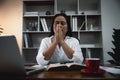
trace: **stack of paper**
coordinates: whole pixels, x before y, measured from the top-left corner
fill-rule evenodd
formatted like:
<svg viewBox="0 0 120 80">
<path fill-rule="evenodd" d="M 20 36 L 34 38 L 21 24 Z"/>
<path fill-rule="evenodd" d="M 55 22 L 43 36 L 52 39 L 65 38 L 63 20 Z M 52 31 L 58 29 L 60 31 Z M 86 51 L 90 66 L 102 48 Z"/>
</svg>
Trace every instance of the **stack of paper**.
<svg viewBox="0 0 120 80">
<path fill-rule="evenodd" d="M 108 67 L 100 66 L 100 70 L 101 69 L 111 74 L 115 75 L 120 76 L 120 69 L 112 67 Z"/>
</svg>

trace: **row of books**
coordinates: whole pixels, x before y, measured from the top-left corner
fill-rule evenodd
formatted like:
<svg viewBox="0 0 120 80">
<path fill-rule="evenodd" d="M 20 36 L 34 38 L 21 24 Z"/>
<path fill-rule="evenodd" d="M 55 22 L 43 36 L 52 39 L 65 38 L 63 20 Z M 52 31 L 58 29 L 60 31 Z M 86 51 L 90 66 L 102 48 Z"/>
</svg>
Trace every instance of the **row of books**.
<svg viewBox="0 0 120 80">
<path fill-rule="evenodd" d="M 39 24 L 37 21 L 38 20 L 27 20 L 26 27 L 26 31 L 49 31 L 47 23 L 45 18 L 40 18 L 40 27 Z"/>
<path fill-rule="evenodd" d="M 48 26 L 45 18 L 40 18 L 41 26 L 42 24 L 43 31 L 49 31 L 48 28 Z"/>
<path fill-rule="evenodd" d="M 23 40 L 24 44 L 23 42 L 25 48 L 28 48 L 33 46 L 31 37 L 29 35 L 25 34 L 23 36 Z"/>
<path fill-rule="evenodd" d="M 78 24 L 77 19 L 77 17 L 73 17 L 72 19 L 72 23 L 73 31 L 78 31 L 78 27 L 76 26 L 78 26 L 77 22 Z"/>
<path fill-rule="evenodd" d="M 26 48 L 39 48 L 40 44 L 42 40 L 42 39 L 46 37 L 46 35 L 40 36 L 42 37 L 38 37 L 28 34 L 23 34 L 23 47 Z"/>
</svg>

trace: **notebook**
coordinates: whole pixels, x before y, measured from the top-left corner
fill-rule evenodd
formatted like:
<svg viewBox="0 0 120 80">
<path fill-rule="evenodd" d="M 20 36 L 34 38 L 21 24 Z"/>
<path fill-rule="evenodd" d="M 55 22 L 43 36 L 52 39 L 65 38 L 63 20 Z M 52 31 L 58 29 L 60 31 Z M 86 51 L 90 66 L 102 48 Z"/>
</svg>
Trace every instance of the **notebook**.
<svg viewBox="0 0 120 80">
<path fill-rule="evenodd" d="M 18 46 L 17 41 L 15 36 L 11 35 L 12 36 L 0 36 L 0 75 L 14 75 L 23 76 L 32 74 L 36 72 L 44 71 L 45 68 L 41 66 L 42 67 L 37 68 L 29 67 L 26 68 L 24 65 L 24 61 L 23 58 L 20 53 Z"/>
</svg>

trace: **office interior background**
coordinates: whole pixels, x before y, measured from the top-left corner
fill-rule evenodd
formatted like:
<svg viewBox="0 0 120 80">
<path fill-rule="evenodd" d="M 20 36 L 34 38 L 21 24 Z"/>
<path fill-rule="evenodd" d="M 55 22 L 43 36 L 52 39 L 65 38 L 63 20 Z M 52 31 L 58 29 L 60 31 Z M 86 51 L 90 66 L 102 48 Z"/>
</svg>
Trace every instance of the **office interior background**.
<svg viewBox="0 0 120 80">
<path fill-rule="evenodd" d="M 108 51 L 112 51 L 111 47 L 112 48 L 114 48 L 114 46 L 111 41 L 114 39 L 112 38 L 113 32 L 113 28 L 120 29 L 120 0 L 100 0 L 101 8 L 101 18 L 102 30 L 103 52 L 103 58 L 104 64 L 105 64 L 109 63 L 106 61 L 112 59 L 107 53 Z M 22 53 L 22 39 L 23 17 L 23 1 L 21 0 L 9 0 L 4 4 L 5 3 L 0 3 L 0 27 L 2 27 L 4 29 L 0 36 L 9 35 L 15 35 L 17 39 L 18 43 L 21 53 Z M 3 1 L 5 0 L 0 0 Z"/>
</svg>

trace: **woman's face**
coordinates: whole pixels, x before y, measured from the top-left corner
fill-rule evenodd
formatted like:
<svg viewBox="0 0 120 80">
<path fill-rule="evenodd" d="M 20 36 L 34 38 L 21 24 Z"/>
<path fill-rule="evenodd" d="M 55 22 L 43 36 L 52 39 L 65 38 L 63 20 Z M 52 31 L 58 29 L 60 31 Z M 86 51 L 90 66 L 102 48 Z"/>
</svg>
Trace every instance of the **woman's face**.
<svg viewBox="0 0 120 80">
<path fill-rule="evenodd" d="M 62 30 L 64 35 L 66 35 L 67 31 L 68 31 L 67 26 L 68 26 L 66 20 L 63 16 L 59 16 L 55 18 L 53 26 L 54 34 L 57 28 L 56 27 L 56 26 L 60 27 Z"/>
</svg>

